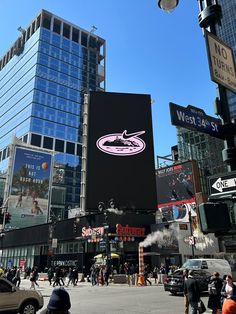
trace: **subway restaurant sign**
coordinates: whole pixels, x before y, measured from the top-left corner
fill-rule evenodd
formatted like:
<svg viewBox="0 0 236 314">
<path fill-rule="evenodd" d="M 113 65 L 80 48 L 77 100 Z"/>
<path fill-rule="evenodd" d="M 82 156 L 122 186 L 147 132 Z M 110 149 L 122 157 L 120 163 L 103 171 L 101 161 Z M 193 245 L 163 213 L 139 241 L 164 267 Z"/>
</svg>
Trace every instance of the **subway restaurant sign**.
<svg viewBox="0 0 236 314">
<path fill-rule="evenodd" d="M 213 34 L 205 30 L 205 36 L 207 44 L 209 64 L 212 82 L 213 81 L 221 85 L 222 85 L 236 94 L 236 72 L 235 67 L 234 54 L 232 48 L 228 46 Z"/>
</svg>

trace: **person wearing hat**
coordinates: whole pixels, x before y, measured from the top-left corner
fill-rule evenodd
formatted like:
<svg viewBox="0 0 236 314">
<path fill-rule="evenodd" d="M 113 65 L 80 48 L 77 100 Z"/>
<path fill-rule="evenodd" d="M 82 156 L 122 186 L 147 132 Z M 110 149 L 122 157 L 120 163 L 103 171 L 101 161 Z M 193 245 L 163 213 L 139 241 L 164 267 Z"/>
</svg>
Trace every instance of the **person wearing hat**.
<svg viewBox="0 0 236 314">
<path fill-rule="evenodd" d="M 40 312 L 42 314 L 70 314 L 69 309 L 71 308 L 70 297 L 67 291 L 62 287 L 58 288 L 56 288 L 53 290 L 46 309 Z"/>
</svg>

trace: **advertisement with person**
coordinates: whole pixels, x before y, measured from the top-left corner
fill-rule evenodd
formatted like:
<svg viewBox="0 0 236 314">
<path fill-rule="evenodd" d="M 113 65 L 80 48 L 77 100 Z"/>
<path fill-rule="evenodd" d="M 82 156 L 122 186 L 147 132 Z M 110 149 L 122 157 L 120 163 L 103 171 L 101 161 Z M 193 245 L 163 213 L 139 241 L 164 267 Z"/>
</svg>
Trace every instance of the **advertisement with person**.
<svg viewBox="0 0 236 314">
<path fill-rule="evenodd" d="M 6 228 L 12 229 L 26 227 L 34 225 L 42 224 L 47 222 L 49 199 L 49 193 L 51 169 L 51 155 L 47 153 L 16 147 L 15 150 L 15 154 L 13 166 L 12 180 L 8 204 L 8 211 L 11 216 L 10 222 L 6 224 Z"/>
<path fill-rule="evenodd" d="M 199 191 L 199 177 L 195 162 L 191 161 L 192 162 L 187 162 L 173 165 L 168 167 L 158 169 L 156 172 L 157 192 L 158 207 L 161 213 L 163 218 L 167 221 L 188 221 L 188 213 L 189 211 L 188 206 L 192 207 L 195 202 L 195 193 Z"/>
</svg>

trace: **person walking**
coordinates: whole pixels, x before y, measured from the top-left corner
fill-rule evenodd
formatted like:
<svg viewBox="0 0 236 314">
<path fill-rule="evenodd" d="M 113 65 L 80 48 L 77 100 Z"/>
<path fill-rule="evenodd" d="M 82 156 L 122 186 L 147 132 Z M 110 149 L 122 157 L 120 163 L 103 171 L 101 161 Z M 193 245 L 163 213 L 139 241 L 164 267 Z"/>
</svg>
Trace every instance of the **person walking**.
<svg viewBox="0 0 236 314">
<path fill-rule="evenodd" d="M 209 307 L 212 311 L 212 314 L 217 314 L 217 310 L 219 309 L 220 310 L 222 309 L 221 302 L 221 292 L 223 284 L 223 280 L 220 278 L 220 274 L 218 272 L 214 272 L 213 275 L 210 280 L 208 286 L 208 291 L 209 295 L 208 302 L 208 309 Z"/>
<path fill-rule="evenodd" d="M 144 267 L 144 280 L 145 286 L 147 286 L 147 282 L 150 284 L 148 285 L 152 285 L 152 283 L 149 279 L 149 266 L 146 264 Z"/>
<path fill-rule="evenodd" d="M 21 282 L 21 269 L 19 266 L 16 270 L 15 277 L 13 278 L 13 282 L 15 286 L 19 287 Z"/>
<path fill-rule="evenodd" d="M 54 279 L 53 287 L 58 286 L 58 285 L 61 286 L 60 280 L 61 278 L 61 271 L 59 267 L 56 267 L 55 272 L 55 281 Z"/>
<path fill-rule="evenodd" d="M 189 314 L 189 302 L 187 294 L 184 293 L 184 308 L 185 308 L 184 312 L 185 314 Z M 188 278 L 189 270 L 187 269 L 186 268 L 183 272 L 183 279 L 184 285 L 185 287 L 185 282 L 186 282 Z"/>
<path fill-rule="evenodd" d="M 32 272 L 31 275 L 30 279 L 31 285 L 30 289 L 34 289 L 35 291 L 35 286 L 36 284 L 38 288 L 39 286 L 37 282 L 38 276 L 38 271 L 37 267 L 35 267 Z"/>
<path fill-rule="evenodd" d="M 231 275 L 227 275 L 222 287 L 221 294 L 223 298 L 222 314 L 235 314 L 236 312 L 236 286 L 233 282 L 232 276 Z"/>
<path fill-rule="evenodd" d="M 65 314 L 70 314 L 70 312 L 69 310 L 71 307 L 70 297 L 67 291 L 62 287 L 58 288 L 55 288 L 53 291 L 49 300 L 49 302 L 46 309 L 40 312 L 40 314 Z"/>
<path fill-rule="evenodd" d="M 48 280 L 50 285 L 52 285 L 52 280 L 54 276 L 54 272 L 52 268 L 53 267 L 50 267 L 47 272 L 48 276 Z"/>
<path fill-rule="evenodd" d="M 194 271 L 192 270 L 190 270 L 188 275 L 188 279 L 185 281 L 184 290 L 184 294 L 187 295 L 188 300 L 192 310 L 192 314 L 197 314 L 198 312 L 198 303 L 200 300 L 200 291 L 199 286 L 197 280 L 193 277 L 194 273 Z"/>
</svg>

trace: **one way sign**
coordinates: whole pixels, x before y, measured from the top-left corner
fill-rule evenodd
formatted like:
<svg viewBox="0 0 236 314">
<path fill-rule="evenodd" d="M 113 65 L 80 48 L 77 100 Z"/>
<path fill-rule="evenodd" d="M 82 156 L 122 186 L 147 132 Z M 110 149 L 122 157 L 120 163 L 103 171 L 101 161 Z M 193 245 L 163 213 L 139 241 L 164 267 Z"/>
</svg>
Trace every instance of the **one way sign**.
<svg viewBox="0 0 236 314">
<path fill-rule="evenodd" d="M 209 195 L 212 196 L 220 196 L 222 195 L 236 193 L 236 172 L 231 172 L 229 173 L 216 176 L 209 177 Z"/>
</svg>

